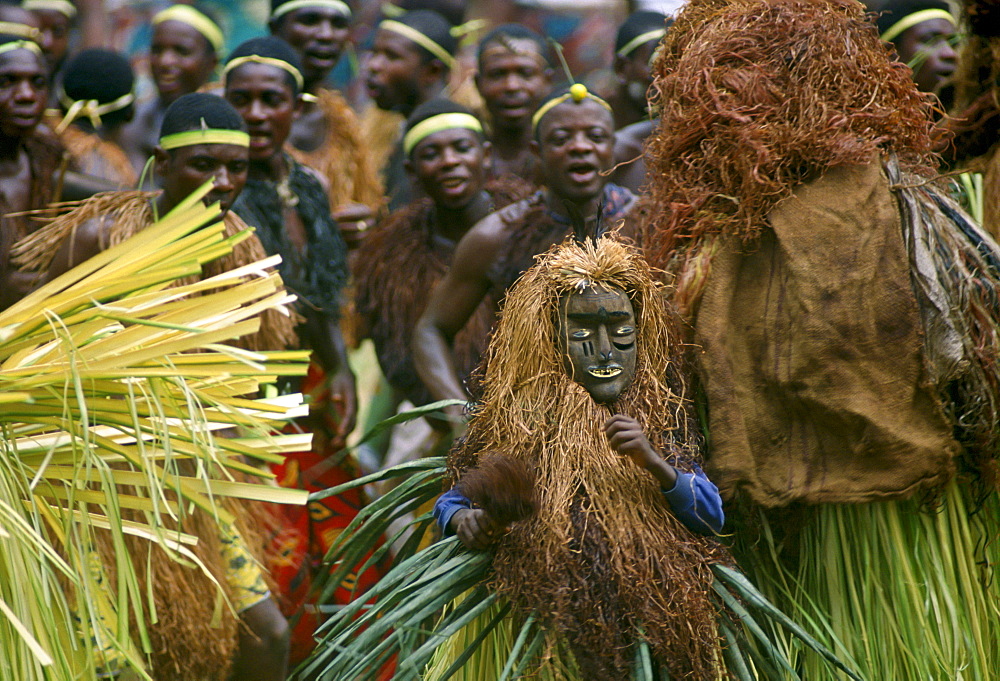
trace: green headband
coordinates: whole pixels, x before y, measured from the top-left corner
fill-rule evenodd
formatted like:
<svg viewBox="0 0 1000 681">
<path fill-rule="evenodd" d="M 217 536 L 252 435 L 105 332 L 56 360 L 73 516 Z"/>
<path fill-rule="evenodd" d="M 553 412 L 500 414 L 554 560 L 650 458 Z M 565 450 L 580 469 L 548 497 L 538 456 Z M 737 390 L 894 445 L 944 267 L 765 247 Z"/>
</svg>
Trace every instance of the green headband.
<svg viewBox="0 0 1000 681">
<path fill-rule="evenodd" d="M 188 5 L 174 5 L 155 15 L 152 21 L 154 26 L 166 21 L 176 21 L 187 25 L 193 28 L 204 37 L 212 46 L 217 54 L 224 49 L 224 36 L 218 25 L 203 13 Z"/>
<path fill-rule="evenodd" d="M 469 114 L 457 112 L 439 114 L 428 118 L 415 125 L 405 135 L 403 141 L 404 153 L 408 156 L 415 147 L 428 136 L 444 130 L 460 128 L 482 133 L 484 128 L 477 118 Z"/>
<path fill-rule="evenodd" d="M 182 147 L 203 144 L 222 144 L 239 146 L 245 148 L 249 148 L 249 133 L 237 130 L 203 128 L 176 133 L 160 137 L 159 146 L 165 150 L 170 150 Z"/>
<path fill-rule="evenodd" d="M 590 99 L 598 103 L 610 112 L 613 112 L 610 104 L 603 99 L 589 92 L 585 85 L 581 83 L 576 83 L 570 87 L 568 93 L 552 99 L 541 106 L 535 113 L 532 118 L 532 128 L 533 132 L 537 131 L 537 127 L 542 119 L 550 110 L 559 105 L 571 100 L 575 103 L 579 103 L 585 99 Z"/>
<path fill-rule="evenodd" d="M 271 18 L 276 19 L 290 12 L 300 9 L 314 7 L 332 9 L 342 16 L 349 18 L 353 15 L 350 8 L 346 3 L 339 0 L 292 0 L 289 2 L 285 3 L 274 9 Z"/>
<path fill-rule="evenodd" d="M 304 80 L 300 71 L 294 66 L 285 60 L 257 55 L 250 55 L 233 59 L 227 63 L 223 71 L 224 80 L 232 70 L 246 63 L 255 63 L 269 65 L 283 70 L 290 74 L 297 84 L 297 88 L 301 91 L 304 85 Z"/>
<path fill-rule="evenodd" d="M 0 45 L 0 54 L 20 49 L 25 49 L 32 52 L 37 55 L 42 56 L 42 51 L 38 44 L 33 41 L 27 40 L 14 40 Z"/>
<path fill-rule="evenodd" d="M 666 29 L 661 28 L 652 30 L 639 35 L 634 38 L 617 51 L 618 57 L 625 57 L 642 45 L 653 40 L 658 40 L 666 34 Z"/>
<path fill-rule="evenodd" d="M 392 20 L 383 20 L 379 25 L 379 27 L 399 34 L 424 48 L 450 68 L 455 68 L 455 60 L 453 56 L 446 51 L 443 47 L 420 31 L 398 21 Z"/>
<path fill-rule="evenodd" d="M 101 126 L 101 116 L 123 109 L 134 102 L 135 98 L 132 93 L 128 93 L 108 103 L 100 104 L 96 99 L 80 100 L 74 100 L 68 97 L 64 90 L 60 87 L 59 96 L 60 103 L 67 109 L 62 120 L 55 129 L 55 133 L 61 133 L 76 119 L 85 116 L 90 120 L 95 129 Z"/>
<path fill-rule="evenodd" d="M 23 0 L 22 7 L 27 10 L 43 10 L 54 11 L 62 14 L 68 18 L 72 18 L 76 16 L 77 10 L 75 6 L 67 0 Z"/>
<path fill-rule="evenodd" d="M 881 35 L 881 39 L 887 42 L 891 41 L 905 31 L 921 23 L 934 19 L 943 19 L 955 25 L 955 19 L 948 11 L 941 9 L 927 9 L 907 15 L 891 26 Z"/>
</svg>

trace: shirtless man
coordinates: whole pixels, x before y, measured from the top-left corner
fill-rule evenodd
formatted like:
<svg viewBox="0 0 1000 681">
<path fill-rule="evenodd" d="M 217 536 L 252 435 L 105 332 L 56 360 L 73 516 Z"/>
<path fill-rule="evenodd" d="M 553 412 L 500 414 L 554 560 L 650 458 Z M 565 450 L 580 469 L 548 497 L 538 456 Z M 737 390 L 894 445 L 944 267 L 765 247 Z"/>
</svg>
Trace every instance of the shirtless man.
<svg viewBox="0 0 1000 681">
<path fill-rule="evenodd" d="M 534 116 L 535 139 L 531 143 L 544 174 L 546 187 L 531 197 L 492 214 L 475 225 L 458 243 L 450 270 L 436 287 L 416 328 L 413 346 L 415 369 L 434 399 L 469 399 L 458 377 L 452 349 L 454 339 L 487 295 L 497 305 L 507 289 L 533 262 L 533 255 L 541 253 L 571 234 L 574 213 L 593 233 L 599 220 L 609 227 L 626 215 L 636 200 L 631 192 L 607 183 L 605 172 L 611 168 L 614 139 L 613 115 L 606 103 L 576 84 L 572 93 L 556 95 L 543 105 Z"/>
<path fill-rule="evenodd" d="M 483 38 L 478 49 L 478 71 L 475 77 L 476 86 L 490 115 L 491 130 L 490 139 L 493 146 L 493 176 L 512 174 L 537 184 L 541 182 L 538 158 L 531 150 L 532 132 L 531 118 L 552 87 L 552 70 L 549 58 L 549 50 L 543 38 L 533 31 L 517 24 L 507 24 L 494 29 Z"/>
</svg>

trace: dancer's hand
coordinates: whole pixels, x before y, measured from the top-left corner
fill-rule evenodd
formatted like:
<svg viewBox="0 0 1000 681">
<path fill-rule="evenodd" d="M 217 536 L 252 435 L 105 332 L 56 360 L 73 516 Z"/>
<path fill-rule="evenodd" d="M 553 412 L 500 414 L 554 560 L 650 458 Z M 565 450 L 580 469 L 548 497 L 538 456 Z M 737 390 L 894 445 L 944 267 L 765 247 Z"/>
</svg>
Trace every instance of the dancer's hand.
<svg viewBox="0 0 1000 681">
<path fill-rule="evenodd" d="M 619 414 L 611 417 L 605 424 L 603 428 L 613 450 L 620 455 L 627 457 L 636 465 L 650 472 L 658 481 L 663 489 L 670 490 L 675 486 L 677 478 L 676 470 L 661 457 L 657 451 L 653 448 L 638 422 L 634 418 Z"/>
<path fill-rule="evenodd" d="M 488 549 L 501 535 L 504 528 L 497 526 L 483 509 L 461 509 L 453 514 L 449 523 L 452 530 L 464 545 L 471 550 L 480 551 Z"/>
</svg>

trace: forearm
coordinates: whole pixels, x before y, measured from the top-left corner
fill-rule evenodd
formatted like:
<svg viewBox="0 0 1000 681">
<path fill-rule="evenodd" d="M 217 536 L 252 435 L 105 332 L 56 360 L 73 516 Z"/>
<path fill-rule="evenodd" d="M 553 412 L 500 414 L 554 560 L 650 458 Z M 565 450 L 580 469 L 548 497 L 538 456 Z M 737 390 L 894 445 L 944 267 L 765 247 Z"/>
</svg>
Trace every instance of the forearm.
<svg viewBox="0 0 1000 681">
<path fill-rule="evenodd" d="M 321 366 L 329 377 L 348 368 L 346 344 L 343 339 L 338 320 L 330 315 L 319 313 L 311 314 L 307 323 L 310 345 L 313 351 L 313 359 Z"/>
<path fill-rule="evenodd" d="M 433 321 L 424 317 L 419 321 L 415 330 L 413 342 L 413 361 L 419 377 L 435 400 L 456 399 L 464 401 L 468 400 L 468 395 L 461 382 L 455 365 L 452 347 L 449 340 Z"/>
</svg>

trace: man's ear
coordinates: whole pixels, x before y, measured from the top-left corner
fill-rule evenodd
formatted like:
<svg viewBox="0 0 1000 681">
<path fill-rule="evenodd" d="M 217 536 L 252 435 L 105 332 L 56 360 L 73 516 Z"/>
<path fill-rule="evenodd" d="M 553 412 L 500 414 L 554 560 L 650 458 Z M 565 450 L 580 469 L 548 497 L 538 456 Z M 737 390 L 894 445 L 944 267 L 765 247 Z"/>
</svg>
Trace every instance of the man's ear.
<svg viewBox="0 0 1000 681">
<path fill-rule="evenodd" d="M 488 173 L 492 173 L 493 165 L 493 146 L 489 141 L 485 141 L 482 143 L 483 151 L 483 167 Z"/>
<path fill-rule="evenodd" d="M 156 146 L 153 151 L 154 163 L 154 171 L 157 177 L 162 178 L 167 176 L 170 168 L 170 154 L 160 146 Z"/>
<path fill-rule="evenodd" d="M 450 70 L 444 63 L 437 59 L 432 59 L 422 64 L 418 77 L 422 90 L 425 90 L 442 81 L 447 82 L 449 76 Z"/>
</svg>

